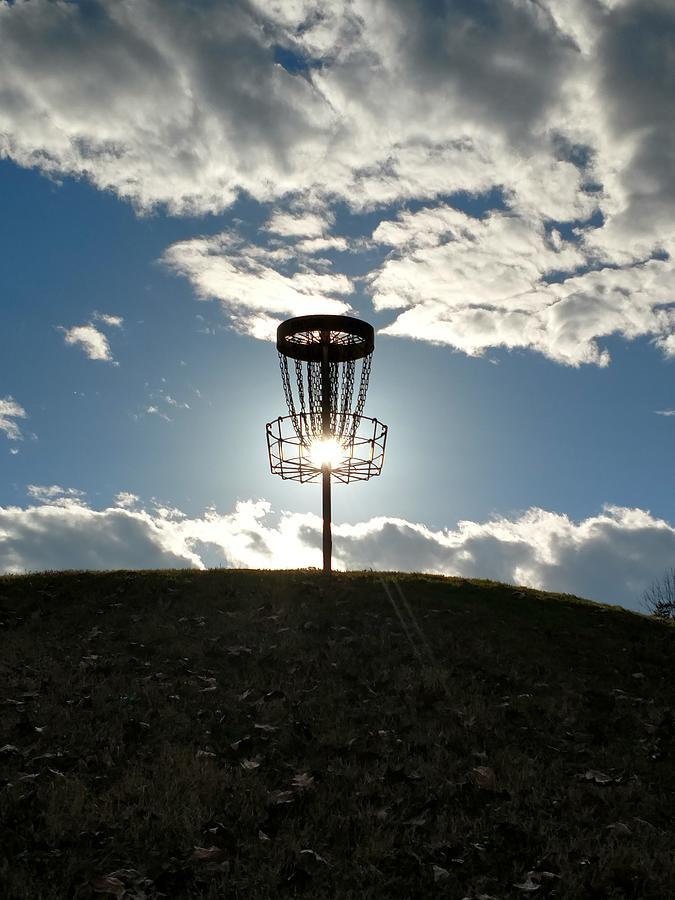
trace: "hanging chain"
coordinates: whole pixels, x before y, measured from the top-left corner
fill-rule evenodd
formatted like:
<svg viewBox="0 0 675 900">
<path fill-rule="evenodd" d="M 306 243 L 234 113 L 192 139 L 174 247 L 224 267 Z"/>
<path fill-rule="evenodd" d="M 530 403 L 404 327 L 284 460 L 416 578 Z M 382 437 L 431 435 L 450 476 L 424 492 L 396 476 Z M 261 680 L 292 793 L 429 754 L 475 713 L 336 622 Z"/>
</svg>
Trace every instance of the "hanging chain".
<svg viewBox="0 0 675 900">
<path fill-rule="evenodd" d="M 372 361 L 372 353 L 363 358 L 359 390 L 356 404 L 354 412 L 354 416 L 352 428 L 352 437 L 354 436 L 358 428 L 364 409 L 370 374 Z"/>
<path fill-rule="evenodd" d="M 350 360 L 343 364 L 342 377 L 340 388 L 339 413 L 334 429 L 335 433 L 342 437 L 350 430 L 347 426 L 348 416 L 351 410 L 351 406 L 354 386 L 355 360 Z"/>
<path fill-rule="evenodd" d="M 318 440 L 322 434 L 322 391 L 321 362 L 310 362 L 306 363 L 306 393 L 302 361 L 294 359 L 299 410 L 296 406 L 288 365 L 288 358 L 279 351 L 279 360 L 285 399 L 296 435 L 304 444 L 310 436 Z M 371 368 L 372 353 L 363 358 L 359 386 L 353 416 L 351 412 L 355 383 L 355 360 L 349 360 L 343 363 L 330 362 L 330 419 L 332 433 L 340 438 L 347 436 L 354 438 L 364 410 Z"/>
<path fill-rule="evenodd" d="M 309 396 L 309 407 L 311 430 L 313 437 L 317 439 L 321 437 L 322 433 L 321 398 L 322 389 L 321 366 L 321 362 L 308 362 L 307 367 L 308 390 Z"/>
<path fill-rule="evenodd" d="M 283 386 L 287 407 L 295 430 L 298 437 L 300 437 L 300 433 L 291 384 L 288 369 L 288 361 L 286 356 L 279 352 L 279 360 Z"/>
</svg>

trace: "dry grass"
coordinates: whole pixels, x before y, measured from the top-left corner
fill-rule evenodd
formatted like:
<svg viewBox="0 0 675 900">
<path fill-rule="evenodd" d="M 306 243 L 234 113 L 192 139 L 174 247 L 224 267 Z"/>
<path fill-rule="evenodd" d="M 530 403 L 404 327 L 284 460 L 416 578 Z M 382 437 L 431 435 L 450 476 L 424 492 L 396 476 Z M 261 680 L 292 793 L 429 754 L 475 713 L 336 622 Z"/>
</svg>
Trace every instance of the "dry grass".
<svg viewBox="0 0 675 900">
<path fill-rule="evenodd" d="M 63 900 L 67 898 L 269 898 L 286 893 L 316 898 L 483 897 L 633 898 L 663 900 L 673 895 L 674 724 L 673 626 L 615 608 L 490 583 L 422 576 L 349 574 L 327 581 L 316 572 L 176 572 L 47 574 L 0 578 L 0 704 L 0 895 L 8 900 Z"/>
</svg>

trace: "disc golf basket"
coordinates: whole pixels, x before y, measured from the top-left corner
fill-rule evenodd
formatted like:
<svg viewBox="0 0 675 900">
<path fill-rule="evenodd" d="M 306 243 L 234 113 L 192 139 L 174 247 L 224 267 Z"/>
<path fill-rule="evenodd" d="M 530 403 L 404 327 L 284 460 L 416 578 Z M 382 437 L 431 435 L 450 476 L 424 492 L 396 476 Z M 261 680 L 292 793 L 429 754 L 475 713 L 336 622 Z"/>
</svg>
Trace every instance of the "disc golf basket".
<svg viewBox="0 0 675 900">
<path fill-rule="evenodd" d="M 374 330 L 368 323 L 352 317 L 329 315 L 310 315 L 292 318 L 280 324 L 277 330 L 277 346 L 288 415 L 279 417 L 266 425 L 269 460 L 272 474 L 301 483 L 322 481 L 323 531 L 323 571 L 330 574 L 332 549 L 331 522 L 331 480 L 343 483 L 366 480 L 381 473 L 388 427 L 375 419 L 363 415 L 374 347 Z"/>
</svg>

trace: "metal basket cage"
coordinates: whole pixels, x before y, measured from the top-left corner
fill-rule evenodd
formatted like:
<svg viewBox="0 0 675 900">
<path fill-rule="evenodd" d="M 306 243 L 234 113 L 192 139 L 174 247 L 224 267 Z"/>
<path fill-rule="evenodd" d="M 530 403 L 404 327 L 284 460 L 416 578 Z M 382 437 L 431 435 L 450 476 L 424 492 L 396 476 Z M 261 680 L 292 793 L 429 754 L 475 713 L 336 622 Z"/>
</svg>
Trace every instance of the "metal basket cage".
<svg viewBox="0 0 675 900">
<path fill-rule="evenodd" d="M 323 473 L 323 467 L 312 460 L 312 448 L 316 439 L 314 431 L 310 428 L 302 430 L 302 416 L 294 421 L 292 416 L 283 416 L 267 424 L 266 429 L 271 472 L 285 479 L 305 483 L 317 482 Z M 330 474 L 334 481 L 345 484 L 356 481 L 365 481 L 380 474 L 383 466 L 388 427 L 374 418 L 360 416 L 344 438 L 338 442 L 345 455 L 340 462 L 331 466 Z M 298 435 L 295 425 L 299 423 L 301 427 Z M 351 413 L 350 418 L 356 419 L 355 415 Z"/>
</svg>

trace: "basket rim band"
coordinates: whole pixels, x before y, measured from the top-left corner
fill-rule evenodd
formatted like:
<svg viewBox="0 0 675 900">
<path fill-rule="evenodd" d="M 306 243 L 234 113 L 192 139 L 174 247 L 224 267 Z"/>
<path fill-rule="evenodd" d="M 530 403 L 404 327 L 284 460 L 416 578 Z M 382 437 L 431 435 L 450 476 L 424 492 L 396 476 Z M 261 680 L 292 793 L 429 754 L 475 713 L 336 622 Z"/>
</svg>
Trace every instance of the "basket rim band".
<svg viewBox="0 0 675 900">
<path fill-rule="evenodd" d="M 360 338 L 357 342 L 346 344 L 328 343 L 328 362 L 345 362 L 365 357 L 374 351 L 374 329 L 370 324 L 360 319 L 348 316 L 316 314 L 290 318 L 279 325 L 277 329 L 277 350 L 285 356 L 307 362 L 322 362 L 324 345 L 320 341 L 303 343 L 292 341 L 293 336 L 306 332 L 335 332 Z"/>
</svg>

